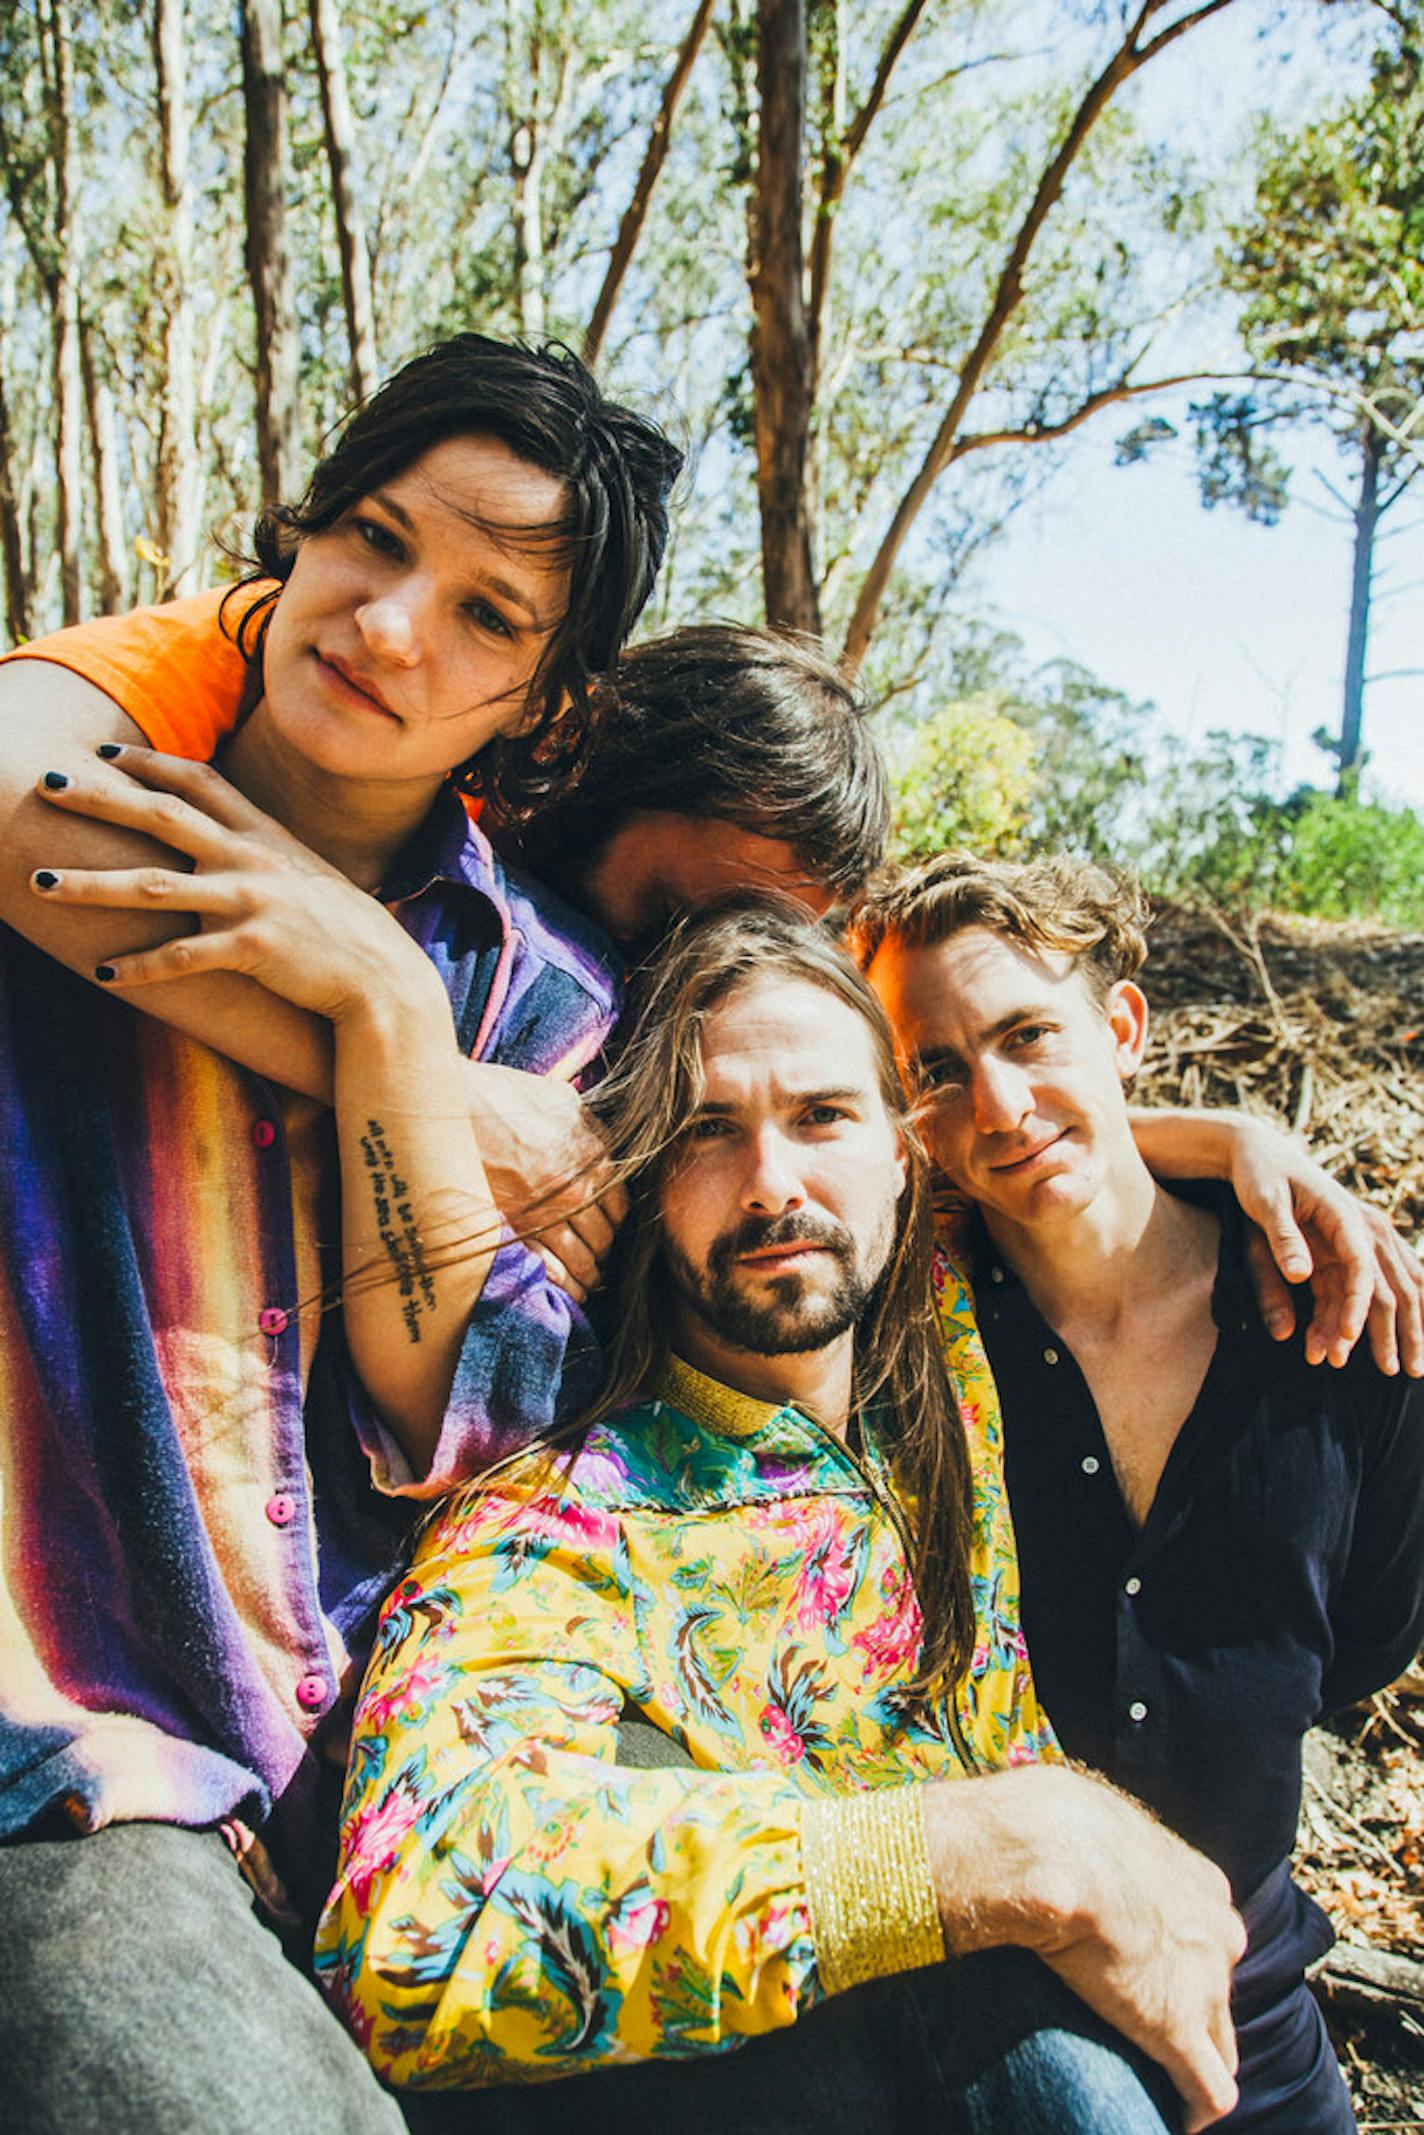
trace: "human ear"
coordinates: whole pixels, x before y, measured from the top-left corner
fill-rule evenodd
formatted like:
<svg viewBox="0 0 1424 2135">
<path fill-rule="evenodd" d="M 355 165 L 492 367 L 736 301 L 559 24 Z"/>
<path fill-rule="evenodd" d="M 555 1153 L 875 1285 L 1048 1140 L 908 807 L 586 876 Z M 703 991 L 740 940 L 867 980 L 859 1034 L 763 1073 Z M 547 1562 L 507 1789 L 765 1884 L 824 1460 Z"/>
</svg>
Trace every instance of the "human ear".
<svg viewBox="0 0 1424 2135">
<path fill-rule="evenodd" d="M 1115 983 L 1108 994 L 1106 1005 L 1106 1017 L 1113 1044 L 1115 1063 L 1122 1080 L 1129 1081 L 1140 1066 L 1148 1036 L 1149 1010 L 1145 995 L 1133 981 L 1124 979 Z"/>
</svg>

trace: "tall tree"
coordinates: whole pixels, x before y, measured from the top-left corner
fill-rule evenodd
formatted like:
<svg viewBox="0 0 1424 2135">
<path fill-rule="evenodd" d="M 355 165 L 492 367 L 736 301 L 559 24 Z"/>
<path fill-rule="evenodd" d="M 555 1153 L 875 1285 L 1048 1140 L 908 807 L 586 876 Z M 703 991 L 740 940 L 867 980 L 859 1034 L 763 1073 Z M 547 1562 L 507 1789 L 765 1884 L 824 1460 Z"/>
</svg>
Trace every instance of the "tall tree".
<svg viewBox="0 0 1424 2135">
<path fill-rule="evenodd" d="M 129 604 L 128 553 L 119 475 L 117 425 L 114 397 L 107 373 L 107 357 L 97 325 L 86 315 L 79 321 L 83 391 L 96 505 L 98 590 L 101 613 L 121 613 Z"/>
<path fill-rule="evenodd" d="M 1206 0 L 1172 13 L 1172 0 L 1138 0 L 1120 39 L 1083 94 L 1039 174 L 1031 196 L 1000 263 L 987 308 L 953 382 L 949 400 L 921 464 L 897 504 L 858 590 L 846 635 L 846 655 L 856 662 L 862 660 L 876 627 L 890 578 L 907 538 L 941 476 L 956 459 L 989 441 L 967 433 L 970 411 L 1010 327 L 1024 304 L 1030 263 L 1046 225 L 1095 129 L 1124 85 L 1186 35 L 1234 4 L 1234 0 Z M 1049 433 L 1049 426 L 1036 421 L 1017 434 L 1022 443 L 1034 443 Z M 1105 402 L 1097 393 L 1055 427 L 1061 429 Z M 1125 397 L 1120 390 L 1109 390 L 1105 398 Z"/>
<path fill-rule="evenodd" d="M 154 261 L 154 275 L 163 323 L 163 361 L 155 485 L 156 553 L 166 558 L 166 588 L 176 594 L 190 590 L 195 581 L 201 519 L 202 463 L 198 449 L 194 339 L 192 182 L 189 167 L 190 119 L 184 0 L 152 0 L 150 31 L 159 122 L 157 164 L 161 225 Z"/>
<path fill-rule="evenodd" d="M 350 358 L 349 371 L 351 394 L 357 402 L 369 397 L 378 384 L 377 341 L 366 235 L 354 165 L 355 131 L 347 88 L 339 0 L 309 0 L 309 13 L 320 84 L 325 144 L 338 242 Z"/>
<path fill-rule="evenodd" d="M 244 169 L 246 263 L 255 317 L 256 410 L 262 498 L 265 506 L 296 496 L 302 474 L 298 401 L 299 347 L 288 208 L 290 173 L 288 102 L 284 76 L 281 0 L 241 0 L 241 37 L 245 140 Z"/>
<path fill-rule="evenodd" d="M 76 622 L 82 613 L 81 527 L 83 406 L 78 297 L 84 237 L 78 194 L 78 159 L 74 109 L 74 48 L 69 0 L 37 0 L 33 11 L 7 6 L 3 17 L 6 94 L 0 101 L 0 152 L 11 213 L 22 234 L 47 308 L 54 454 L 52 486 L 63 621 Z"/>
<path fill-rule="evenodd" d="M 655 188 L 667 157 L 674 122 L 712 18 L 715 0 L 700 0 L 683 40 L 651 126 L 637 180 L 621 221 L 582 345 L 583 360 L 592 367 L 599 361 L 612 315 L 646 222 Z"/>
<path fill-rule="evenodd" d="M 1302 425 L 1326 429 L 1353 470 L 1353 492 L 1339 499 L 1351 525 L 1351 570 L 1340 729 L 1326 744 L 1336 758 L 1339 793 L 1356 791 L 1361 770 L 1370 616 L 1381 522 L 1408 494 L 1424 466 L 1424 16 L 1414 11 L 1414 33 L 1377 55 L 1370 93 L 1295 135 L 1267 134 L 1252 217 L 1232 233 L 1223 261 L 1223 281 L 1244 300 L 1241 329 L 1259 382 L 1248 394 L 1217 394 L 1194 409 L 1204 502 L 1229 501 L 1263 524 L 1278 518 L 1288 496 L 1289 472 L 1271 440 Z"/>
<path fill-rule="evenodd" d="M 813 404 L 810 343 L 805 306 L 802 222 L 807 66 L 806 0 L 758 0 L 758 122 L 754 206 L 751 220 L 749 278 L 753 316 L 751 349 L 765 608 L 768 621 L 820 634 L 820 612 L 813 556 L 807 470 Z"/>
</svg>

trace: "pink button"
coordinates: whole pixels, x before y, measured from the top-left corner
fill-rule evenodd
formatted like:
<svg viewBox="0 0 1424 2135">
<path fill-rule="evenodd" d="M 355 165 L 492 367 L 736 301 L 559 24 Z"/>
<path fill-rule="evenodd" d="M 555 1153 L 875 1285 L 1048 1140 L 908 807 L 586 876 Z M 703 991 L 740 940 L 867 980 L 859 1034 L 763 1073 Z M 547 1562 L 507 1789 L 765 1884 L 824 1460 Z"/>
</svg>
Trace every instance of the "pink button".
<svg viewBox="0 0 1424 2135">
<path fill-rule="evenodd" d="M 325 1678 L 317 1674 L 310 1674 L 301 1678 L 296 1687 L 296 1696 L 299 1703 L 309 1711 L 320 1707 L 325 1704 L 328 1694 L 328 1686 Z"/>
<path fill-rule="evenodd" d="M 276 1336 L 284 1332 L 288 1323 L 288 1315 L 283 1309 L 275 1307 L 266 1307 L 259 1312 L 258 1323 L 260 1329 L 265 1335 Z"/>
<path fill-rule="evenodd" d="M 273 1526 L 284 1527 L 291 1523 L 295 1515 L 296 1507 L 294 1497 L 285 1493 L 274 1494 L 268 1501 L 265 1508 L 266 1515 Z"/>
<path fill-rule="evenodd" d="M 259 1119 L 252 1125 L 251 1136 L 254 1145 L 260 1149 L 266 1149 L 272 1146 L 277 1137 L 277 1130 L 274 1123 L 267 1119 Z"/>
</svg>

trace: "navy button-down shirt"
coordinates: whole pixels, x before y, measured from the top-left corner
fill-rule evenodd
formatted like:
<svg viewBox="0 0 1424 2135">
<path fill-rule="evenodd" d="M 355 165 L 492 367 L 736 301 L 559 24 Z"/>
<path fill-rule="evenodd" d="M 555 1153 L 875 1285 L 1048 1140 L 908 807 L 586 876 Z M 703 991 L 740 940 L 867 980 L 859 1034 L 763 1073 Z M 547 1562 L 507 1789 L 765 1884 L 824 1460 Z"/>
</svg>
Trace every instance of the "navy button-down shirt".
<svg viewBox="0 0 1424 2135">
<path fill-rule="evenodd" d="M 1139 1531 L 1124 1506 L 1096 1406 L 1072 1355 L 979 1227 L 972 1252 L 981 1329 L 1003 1403 L 1008 1487 L 1021 1565 L 1024 1628 L 1040 1694 L 1066 1751 L 1110 1775 L 1224 1867 L 1242 1904 L 1291 1854 L 1301 1800 L 1301 1738 L 1320 1715 L 1386 1684 L 1407 1665 L 1424 1637 L 1424 1384 L 1381 1375 L 1363 1350 L 1341 1371 L 1306 1364 L 1302 1334 L 1281 1345 L 1265 1334 L 1242 1259 L 1242 1218 L 1228 1194 L 1211 1198 L 1223 1228 L 1213 1306 L 1218 1343 L 1201 1388 L 1172 1448 L 1147 1518 Z M 1301 1904 L 1296 1924 L 1303 1957 L 1323 1946 Z"/>
</svg>

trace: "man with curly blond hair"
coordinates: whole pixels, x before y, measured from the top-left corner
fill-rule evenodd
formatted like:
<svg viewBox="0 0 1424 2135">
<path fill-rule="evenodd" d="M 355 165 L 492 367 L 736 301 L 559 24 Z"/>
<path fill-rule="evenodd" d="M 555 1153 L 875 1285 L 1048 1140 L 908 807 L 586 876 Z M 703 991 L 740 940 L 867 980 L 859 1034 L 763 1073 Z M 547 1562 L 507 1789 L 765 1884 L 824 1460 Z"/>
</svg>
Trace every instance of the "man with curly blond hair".
<svg viewBox="0 0 1424 2135">
<path fill-rule="evenodd" d="M 1389 1682 L 1424 1637 L 1424 1406 L 1418 1382 L 1381 1371 L 1367 1353 L 1322 1373 L 1320 1330 L 1267 1331 L 1245 1272 L 1241 1210 L 1225 1187 L 1167 1188 L 1149 1172 L 1133 1134 L 1125 1091 L 1145 1052 L 1149 1006 L 1135 977 L 1146 956 L 1146 905 L 1129 880 L 1064 858 L 1011 864 L 947 853 L 880 885 L 858 910 L 852 930 L 859 957 L 894 1026 L 903 1065 L 924 1098 L 924 1128 L 940 1173 L 970 1205 L 956 1241 L 1003 1409 L 1007 1482 L 1021 1568 L 1024 1627 L 1040 1693 L 1067 1752 L 1113 1777 L 1226 1870 L 1250 1937 L 1233 1986 L 1241 2100 L 1222 2128 L 1282 2135 L 1338 2135 L 1354 2126 L 1347 2094 L 1303 1973 L 1332 1941 L 1326 1915 L 1290 1880 L 1305 1732 L 1325 1713 Z"/>
</svg>

